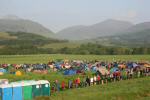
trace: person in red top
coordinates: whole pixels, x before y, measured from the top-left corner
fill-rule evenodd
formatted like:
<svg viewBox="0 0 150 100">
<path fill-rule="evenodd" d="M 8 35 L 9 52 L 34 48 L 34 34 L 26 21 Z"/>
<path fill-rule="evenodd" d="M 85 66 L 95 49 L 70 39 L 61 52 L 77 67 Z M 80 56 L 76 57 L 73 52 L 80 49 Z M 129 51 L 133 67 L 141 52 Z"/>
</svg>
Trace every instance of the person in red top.
<svg viewBox="0 0 150 100">
<path fill-rule="evenodd" d="M 80 85 L 80 78 L 78 76 L 77 80 L 78 88 Z"/>
<path fill-rule="evenodd" d="M 101 79 L 99 75 L 97 75 L 97 84 L 100 84 L 100 81 Z"/>
<path fill-rule="evenodd" d="M 117 75 L 119 82 L 121 78 L 121 74 L 119 70 Z"/>
<path fill-rule="evenodd" d="M 65 83 L 64 80 L 61 84 L 61 87 L 63 91 L 65 88 Z"/>
<path fill-rule="evenodd" d="M 79 80 L 75 79 L 75 87 L 78 88 L 78 81 Z"/>
</svg>

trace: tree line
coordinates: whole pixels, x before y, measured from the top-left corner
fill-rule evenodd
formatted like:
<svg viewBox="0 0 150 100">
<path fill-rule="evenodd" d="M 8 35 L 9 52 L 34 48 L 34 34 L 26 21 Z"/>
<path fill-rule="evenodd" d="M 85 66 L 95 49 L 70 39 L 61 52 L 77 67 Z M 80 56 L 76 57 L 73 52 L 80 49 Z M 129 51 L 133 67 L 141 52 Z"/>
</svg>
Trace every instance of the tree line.
<svg viewBox="0 0 150 100">
<path fill-rule="evenodd" d="M 150 54 L 150 47 L 136 47 L 132 48 L 126 47 L 111 47 L 103 46 L 98 44 L 86 43 L 88 44 L 83 44 L 78 47 L 74 48 L 70 48 L 66 47 L 56 49 L 50 48 L 39 48 L 38 46 L 34 45 L 21 45 L 11 46 L 7 46 L 3 48 L 0 49 L 0 55 L 7 55 L 24 54 L 79 54 L 86 55 L 90 54 L 101 55 L 129 55 L 146 54 Z"/>
</svg>

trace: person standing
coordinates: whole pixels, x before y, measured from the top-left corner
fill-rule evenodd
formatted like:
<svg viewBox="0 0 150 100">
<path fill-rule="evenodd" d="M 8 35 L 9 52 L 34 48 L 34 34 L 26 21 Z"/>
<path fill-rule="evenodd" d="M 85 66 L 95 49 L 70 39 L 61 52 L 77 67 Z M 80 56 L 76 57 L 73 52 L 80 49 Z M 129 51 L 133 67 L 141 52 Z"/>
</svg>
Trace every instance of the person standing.
<svg viewBox="0 0 150 100">
<path fill-rule="evenodd" d="M 81 83 L 79 76 L 77 79 L 78 89 L 80 86 L 80 81 Z"/>
<path fill-rule="evenodd" d="M 97 75 L 97 84 L 100 84 L 100 79 L 101 81 L 100 75 Z"/>
<path fill-rule="evenodd" d="M 66 89 L 65 88 L 65 83 L 66 82 L 62 81 L 61 86 L 62 90 Z"/>
<path fill-rule="evenodd" d="M 69 90 L 71 88 L 73 88 L 73 84 L 72 80 L 69 80 L 68 82 L 68 86 Z"/>
<path fill-rule="evenodd" d="M 58 81 L 58 80 L 55 81 L 56 85 L 57 91 L 60 92 L 60 85 Z"/>
<path fill-rule="evenodd" d="M 90 85 L 90 80 L 89 75 L 86 79 L 86 82 L 89 87 Z"/>
<path fill-rule="evenodd" d="M 94 83 L 92 84 L 96 85 L 97 79 L 95 75 L 94 74 L 94 78 L 92 79 L 94 79 Z"/>
<path fill-rule="evenodd" d="M 92 85 L 94 85 L 94 80 L 92 76 L 90 79 L 91 86 Z"/>
</svg>

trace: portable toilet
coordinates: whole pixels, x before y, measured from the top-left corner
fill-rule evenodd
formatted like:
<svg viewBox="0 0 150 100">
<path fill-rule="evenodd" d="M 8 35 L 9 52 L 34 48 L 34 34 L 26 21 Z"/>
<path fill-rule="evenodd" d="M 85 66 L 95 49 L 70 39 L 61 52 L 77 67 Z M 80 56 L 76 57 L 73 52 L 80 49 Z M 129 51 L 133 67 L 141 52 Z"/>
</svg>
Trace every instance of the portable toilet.
<svg viewBox="0 0 150 100">
<path fill-rule="evenodd" d="M 14 98 L 11 100 L 23 100 L 22 88 L 22 84 L 20 83 L 13 83 L 11 84 L 12 86 L 12 90 L 13 94 L 12 98 Z"/>
<path fill-rule="evenodd" d="M 4 85 L 0 85 L 0 100 L 12 100 L 12 94 L 13 96 L 12 89 L 12 85 L 8 84 L 2 84 Z"/>
<path fill-rule="evenodd" d="M 25 81 L 27 82 L 23 81 L 22 84 L 22 88 L 23 92 L 22 90 L 23 96 L 23 100 L 32 100 L 33 99 L 32 94 L 32 82 L 29 82 Z"/>
<path fill-rule="evenodd" d="M 38 96 L 42 96 L 41 87 L 41 86 L 40 82 L 36 81 L 32 83 L 32 87 L 33 97 L 34 98 Z"/>
<path fill-rule="evenodd" d="M 50 85 L 49 81 L 45 80 L 39 80 L 39 81 L 41 85 L 41 93 L 42 91 L 41 95 L 44 96 L 50 96 Z"/>
</svg>

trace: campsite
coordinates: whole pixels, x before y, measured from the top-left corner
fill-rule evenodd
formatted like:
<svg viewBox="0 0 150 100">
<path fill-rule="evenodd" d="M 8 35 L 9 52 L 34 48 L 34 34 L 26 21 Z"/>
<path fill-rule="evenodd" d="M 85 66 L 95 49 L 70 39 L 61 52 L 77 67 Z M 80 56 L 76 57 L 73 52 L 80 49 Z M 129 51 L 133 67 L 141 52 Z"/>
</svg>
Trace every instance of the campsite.
<svg viewBox="0 0 150 100">
<path fill-rule="evenodd" d="M 150 24 L 150 0 L 0 0 L 0 100 L 150 100 Z"/>
<path fill-rule="evenodd" d="M 86 89 L 90 88 L 92 92 L 93 91 L 96 91 L 96 94 L 92 94 L 91 93 L 91 97 L 88 97 L 88 95 L 86 92 L 83 96 L 83 99 L 88 98 L 90 98 L 93 96 L 97 95 L 103 91 L 107 91 L 108 88 L 109 91 L 109 88 L 114 87 L 114 89 L 116 84 L 125 84 L 126 86 L 127 82 L 128 82 L 136 86 L 137 85 L 137 89 L 139 89 L 138 85 L 133 81 L 134 80 L 139 82 L 142 80 L 148 82 L 150 74 L 150 65 L 149 60 L 144 60 L 150 57 L 147 55 L 136 55 L 132 57 L 133 61 L 129 60 L 125 60 L 129 56 L 106 56 L 102 58 L 102 56 L 99 56 L 104 60 L 98 59 L 94 59 L 95 56 L 89 55 L 93 59 L 84 60 L 80 60 L 88 57 L 83 55 L 73 56 L 76 60 L 70 59 L 72 60 L 64 59 L 55 59 L 51 60 L 47 57 L 52 58 L 53 56 L 54 55 L 49 55 L 45 56 L 48 59 L 43 60 L 44 56 L 45 55 L 40 55 L 40 60 L 44 62 L 41 63 L 35 63 L 36 61 L 32 63 L 31 64 L 32 60 L 28 59 L 29 62 L 22 63 L 22 65 L 18 59 L 19 62 L 14 64 L 15 63 L 6 62 L 0 65 L 1 69 L 0 70 L 0 78 L 3 79 L 8 79 L 7 85 L 8 83 L 11 85 L 16 84 L 20 86 L 25 86 L 22 84 L 26 84 L 26 82 L 30 83 L 31 80 L 31 82 L 37 84 L 36 81 L 48 80 L 50 84 L 50 86 L 48 90 L 45 91 L 50 91 L 47 95 L 43 96 L 41 92 L 36 92 L 40 95 L 32 96 L 31 95 L 32 99 L 41 100 L 48 100 L 55 99 L 59 98 L 60 100 L 66 97 L 64 93 L 68 93 L 67 94 L 67 99 L 69 99 L 69 95 L 73 95 L 72 94 L 68 94 L 69 91 L 76 92 L 87 91 Z M 25 56 L 21 56 L 17 55 L 19 56 L 5 56 L 7 57 L 3 59 L 1 55 L 1 61 L 6 61 L 5 59 L 11 58 L 10 59 L 14 58 L 14 60 L 22 57 L 23 58 Z M 145 95 L 144 91 L 147 91 L 146 97 L 149 97 L 149 90 L 145 90 L 144 87 L 140 87 L 144 89 L 141 95 Z M 133 99 L 133 97 L 137 97 L 138 93 L 133 96 L 129 96 L 128 98 Z M 97 87 L 101 89 L 102 89 L 99 93 L 97 89 L 96 90 L 92 90 L 96 88 Z M 71 55 L 64 55 L 64 57 L 70 57 L 71 59 Z M 78 59 L 77 61 L 78 56 L 84 57 L 79 60 Z M 89 77 L 90 83 L 88 83 L 87 78 L 88 77 Z M 114 99 L 115 98 L 119 98 L 118 95 L 115 95 Z M 125 87 L 120 86 L 121 90 Z M 125 98 L 127 99 L 126 97 L 122 96 L 120 98 Z M 91 81 L 92 76 L 93 77 L 93 81 Z M 113 98 L 111 95 L 110 94 L 110 98 Z M 140 57 L 137 60 L 136 57 Z M 113 60 L 107 60 L 108 58 Z M 99 96 L 99 98 L 102 98 L 102 96 Z M 103 96 L 107 94 L 105 94 L 101 93 L 104 95 Z M 75 100 L 79 97 L 76 97 Z M 27 56 L 25 57 L 29 57 L 31 56 Z M 78 80 L 79 78 L 79 82 L 78 84 Z M 30 85 L 34 86 L 34 84 Z M 126 89 L 129 89 L 130 85 L 129 87 Z M 23 96 L 24 94 L 20 95 Z M 56 96 L 61 95 L 58 97 Z M 60 55 L 55 56 L 56 57 Z M 117 88 L 116 91 L 118 91 Z M 143 98 L 143 96 L 140 97 Z M 26 100 L 25 97 L 24 100 Z M 116 59 L 119 58 L 121 59 Z M 46 62 L 48 63 L 43 63 Z M 40 84 L 42 83 L 37 83 Z M 140 82 L 139 85 L 141 84 Z M 147 84 L 149 83 L 144 83 Z M 106 87 L 107 89 L 105 90 Z M 132 90 L 135 91 L 137 90 Z M 22 98 L 24 97 L 19 97 Z M 17 99 L 20 100 L 22 99 Z"/>
</svg>

